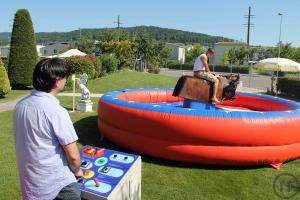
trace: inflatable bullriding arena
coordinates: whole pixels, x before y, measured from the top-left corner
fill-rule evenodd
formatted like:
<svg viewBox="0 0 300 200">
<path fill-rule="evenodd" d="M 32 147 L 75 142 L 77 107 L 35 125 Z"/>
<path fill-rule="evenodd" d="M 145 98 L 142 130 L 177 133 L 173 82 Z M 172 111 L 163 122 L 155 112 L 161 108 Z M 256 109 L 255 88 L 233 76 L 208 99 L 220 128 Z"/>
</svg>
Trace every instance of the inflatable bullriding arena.
<svg viewBox="0 0 300 200">
<path fill-rule="evenodd" d="M 102 136 L 119 145 L 137 152 L 157 157 L 180 161 L 198 163 L 228 165 L 272 165 L 277 168 L 284 162 L 298 158 L 300 154 L 300 104 L 294 101 L 265 95 L 237 92 L 233 101 L 225 101 L 215 106 L 211 104 L 205 104 L 194 101 L 187 101 L 180 97 L 172 96 L 174 88 L 141 88 L 139 89 L 130 89 L 111 92 L 104 95 L 100 98 L 98 108 L 98 126 Z"/>
</svg>

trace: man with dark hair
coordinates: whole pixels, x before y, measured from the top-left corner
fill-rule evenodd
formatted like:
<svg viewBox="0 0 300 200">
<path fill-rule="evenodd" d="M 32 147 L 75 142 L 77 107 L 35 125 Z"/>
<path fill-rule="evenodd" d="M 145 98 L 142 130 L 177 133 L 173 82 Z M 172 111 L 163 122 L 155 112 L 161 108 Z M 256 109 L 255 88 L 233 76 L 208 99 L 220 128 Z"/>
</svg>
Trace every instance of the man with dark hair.
<svg viewBox="0 0 300 200">
<path fill-rule="evenodd" d="M 209 68 L 208 63 L 209 58 L 213 57 L 215 53 L 213 49 L 211 48 L 209 48 L 206 53 L 207 54 L 202 54 L 196 58 L 194 65 L 193 72 L 194 72 L 194 76 L 199 77 L 212 82 L 214 83 L 213 92 L 212 98 L 211 99 L 212 103 L 219 103 L 221 102 L 217 99 L 216 95 L 219 81 L 216 76 L 212 73 L 211 72 Z"/>
<path fill-rule="evenodd" d="M 83 174 L 80 168 L 80 157 L 76 142 L 78 139 L 68 112 L 60 105 L 56 95 L 64 89 L 68 73 L 63 60 L 56 58 L 42 60 L 36 65 L 33 75 L 33 83 L 34 89 L 30 95 L 19 101 L 15 108 L 14 115 L 14 132 L 16 155 L 18 166 L 23 200 L 65 199 L 80 200 L 80 191 L 76 179 L 81 179 Z"/>
</svg>

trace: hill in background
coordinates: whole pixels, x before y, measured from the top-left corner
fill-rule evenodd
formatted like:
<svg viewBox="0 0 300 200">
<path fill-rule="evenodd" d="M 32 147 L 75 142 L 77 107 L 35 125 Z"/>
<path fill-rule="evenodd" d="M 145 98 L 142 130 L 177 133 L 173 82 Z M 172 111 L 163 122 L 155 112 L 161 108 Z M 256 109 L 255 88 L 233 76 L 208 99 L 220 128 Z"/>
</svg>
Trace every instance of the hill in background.
<svg viewBox="0 0 300 200">
<path fill-rule="evenodd" d="M 86 29 L 76 30 L 68 32 L 40 32 L 36 34 L 37 43 L 44 44 L 55 41 L 62 42 L 68 42 L 75 41 L 79 40 L 81 31 L 81 37 L 86 37 L 97 40 L 105 40 L 109 39 L 118 38 L 120 33 L 120 38 L 125 39 L 133 39 L 141 34 L 146 34 L 150 38 L 163 42 L 176 43 L 190 44 L 199 43 L 206 46 L 212 46 L 214 43 L 224 41 L 230 42 L 235 40 L 219 36 L 213 36 L 205 34 L 192 32 L 184 31 L 173 29 L 163 28 L 152 26 L 138 26 L 136 27 L 132 27 L 120 28 L 120 32 L 115 28 Z M 1 45 L 8 43 L 8 38 L 10 37 L 10 33 L 6 32 L 2 32 L 0 35 Z"/>
</svg>

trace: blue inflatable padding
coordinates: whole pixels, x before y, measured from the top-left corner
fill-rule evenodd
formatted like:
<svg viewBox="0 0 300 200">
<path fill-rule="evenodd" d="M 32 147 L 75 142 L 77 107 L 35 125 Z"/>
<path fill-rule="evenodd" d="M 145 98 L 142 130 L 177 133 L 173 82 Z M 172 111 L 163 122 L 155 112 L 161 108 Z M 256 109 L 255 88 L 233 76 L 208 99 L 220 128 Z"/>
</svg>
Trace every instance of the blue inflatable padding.
<svg viewBox="0 0 300 200">
<path fill-rule="evenodd" d="M 127 92 L 140 92 L 163 91 L 173 91 L 173 88 L 141 88 L 139 89 L 129 89 L 117 91 L 112 92 L 104 94 L 101 98 L 102 101 L 110 103 L 117 105 L 141 110 L 145 110 L 154 112 L 158 112 L 183 115 L 198 116 L 212 117 L 217 118 L 262 118 L 266 119 L 271 118 L 300 118 L 300 103 L 294 101 L 266 95 L 249 93 L 243 92 L 235 92 L 238 94 L 255 97 L 262 98 L 283 103 L 294 107 L 294 110 L 284 111 L 263 111 L 265 112 L 257 111 L 232 111 L 220 109 L 217 108 L 212 105 L 197 105 L 196 103 L 192 103 L 192 108 L 183 108 L 183 102 L 176 102 L 168 103 L 164 102 L 156 103 L 144 103 L 129 101 L 117 98 L 118 95 Z"/>
</svg>

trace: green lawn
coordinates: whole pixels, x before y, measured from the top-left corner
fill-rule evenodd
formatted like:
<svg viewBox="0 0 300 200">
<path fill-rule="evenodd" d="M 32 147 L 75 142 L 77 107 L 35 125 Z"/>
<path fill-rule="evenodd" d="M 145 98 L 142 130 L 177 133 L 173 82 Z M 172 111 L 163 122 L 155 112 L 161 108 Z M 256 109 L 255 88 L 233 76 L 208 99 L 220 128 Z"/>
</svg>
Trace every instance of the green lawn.
<svg viewBox="0 0 300 200">
<path fill-rule="evenodd" d="M 11 90 L 11 92 L 6 95 L 5 96 L 4 98 L 0 98 L 0 103 L 5 103 L 5 102 L 13 100 L 21 97 L 26 95 L 30 93 L 30 90 Z"/>
<path fill-rule="evenodd" d="M 88 85 L 87 86 L 92 93 L 104 93 L 112 91 L 124 89 L 129 88 L 133 88 L 156 87 L 174 87 L 178 79 L 175 77 L 163 76 L 158 74 L 154 74 L 132 71 L 122 71 L 120 72 L 114 73 L 100 78 L 98 79 L 88 81 Z"/>
<path fill-rule="evenodd" d="M 284 164 L 281 170 L 275 170 L 270 167 L 227 167 L 213 166 L 190 164 L 160 159 L 142 155 L 143 164 L 142 167 L 142 198 L 147 200 L 160 199 L 164 200 L 169 199 L 192 199 L 190 200 L 199 199 L 251 199 L 255 200 L 260 199 L 280 199 L 274 194 L 273 187 L 273 182 L 276 176 L 283 173 L 290 173 L 296 176 L 300 179 L 300 159 Z M 20 193 L 13 142 L 13 135 L 12 112 L 9 111 L 0 113 L 0 144 L 2 148 L 0 155 L 1 170 L 0 171 L 0 199 L 20 199 Z M 121 151 L 131 152 L 106 140 L 100 141 L 100 137 L 97 126 L 97 112 L 85 113 L 74 112 L 70 114 L 79 138 L 78 145 L 80 149 L 85 145 L 93 145 Z M 145 84 L 141 87 L 158 87 L 153 85 L 162 83 L 161 87 L 171 87 L 171 80 L 161 79 L 156 75 L 125 72 L 105 77 L 108 80 L 114 80 L 118 83 L 113 82 L 107 83 L 102 80 L 95 80 L 94 83 L 103 84 L 98 86 L 94 85 L 93 87 L 98 93 L 129 87 L 138 87 L 140 86 L 131 84 L 142 77 Z M 72 108 L 72 97 L 59 97 L 61 104 L 69 109 Z M 125 86 L 120 85 L 127 73 L 131 78 L 126 79 L 131 83 L 124 83 Z M 95 110 L 98 98 L 92 98 Z M 150 82 L 146 86 L 146 82 L 156 78 L 156 83 Z M 295 197 L 290 199 L 300 199 L 300 192 Z M 91 87 L 92 80 L 88 85 Z M 166 85 L 162 84 L 166 81 Z M 118 75 L 123 76 L 118 78 Z M 151 77 L 147 80 L 148 76 Z"/>
</svg>

